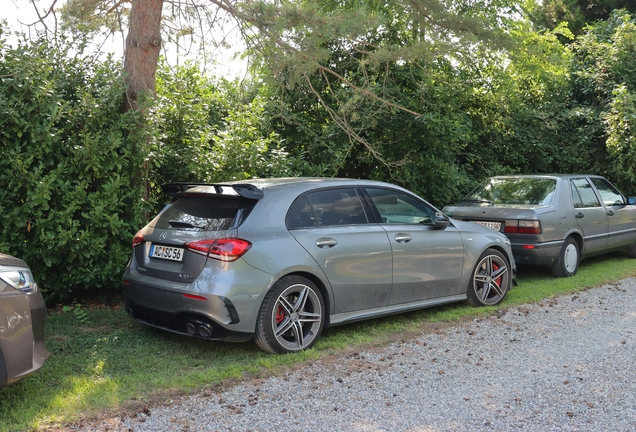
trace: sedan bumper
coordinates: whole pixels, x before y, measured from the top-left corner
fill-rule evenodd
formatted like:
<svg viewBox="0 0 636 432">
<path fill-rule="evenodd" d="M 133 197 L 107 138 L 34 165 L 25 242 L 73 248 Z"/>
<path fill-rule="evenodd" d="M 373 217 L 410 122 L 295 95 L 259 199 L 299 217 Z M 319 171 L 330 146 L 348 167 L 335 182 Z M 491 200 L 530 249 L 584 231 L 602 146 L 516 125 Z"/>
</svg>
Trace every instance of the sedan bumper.
<svg viewBox="0 0 636 432">
<path fill-rule="evenodd" d="M 541 243 L 512 243 L 512 249 L 516 264 L 527 264 L 551 267 L 556 260 L 562 248 L 564 240 Z"/>
</svg>

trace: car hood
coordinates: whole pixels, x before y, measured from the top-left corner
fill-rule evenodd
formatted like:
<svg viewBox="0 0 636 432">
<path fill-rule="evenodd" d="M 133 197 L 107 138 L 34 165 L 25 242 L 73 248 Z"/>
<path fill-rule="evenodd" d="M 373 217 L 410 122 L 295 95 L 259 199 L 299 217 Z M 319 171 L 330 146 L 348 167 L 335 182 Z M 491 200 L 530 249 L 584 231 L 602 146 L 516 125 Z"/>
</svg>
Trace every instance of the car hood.
<svg viewBox="0 0 636 432">
<path fill-rule="evenodd" d="M 24 261 L 20 259 L 3 253 L 0 253 L 0 266 L 6 266 L 21 267 L 28 268 L 25 261 Z"/>
</svg>

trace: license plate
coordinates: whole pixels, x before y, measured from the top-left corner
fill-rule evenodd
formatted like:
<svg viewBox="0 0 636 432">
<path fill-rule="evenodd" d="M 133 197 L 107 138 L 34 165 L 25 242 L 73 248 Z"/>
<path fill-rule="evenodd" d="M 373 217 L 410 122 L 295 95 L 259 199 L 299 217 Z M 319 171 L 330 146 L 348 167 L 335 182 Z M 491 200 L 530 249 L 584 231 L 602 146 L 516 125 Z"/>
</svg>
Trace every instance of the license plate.
<svg viewBox="0 0 636 432">
<path fill-rule="evenodd" d="M 169 260 L 181 262 L 183 261 L 184 249 L 175 247 L 157 245 L 153 244 L 152 243 L 149 256 L 152 258 L 156 258 Z"/>
<path fill-rule="evenodd" d="M 500 231 L 501 227 L 501 223 L 499 222 L 478 221 L 473 221 L 473 222 L 487 227 L 492 229 L 496 231 Z"/>
</svg>

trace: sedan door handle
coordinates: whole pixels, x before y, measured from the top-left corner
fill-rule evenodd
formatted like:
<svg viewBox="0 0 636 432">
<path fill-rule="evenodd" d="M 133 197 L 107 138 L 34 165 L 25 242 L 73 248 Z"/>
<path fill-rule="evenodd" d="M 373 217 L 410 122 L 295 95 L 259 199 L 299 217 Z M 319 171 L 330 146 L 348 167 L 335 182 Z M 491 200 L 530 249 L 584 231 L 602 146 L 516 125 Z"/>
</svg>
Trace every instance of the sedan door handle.
<svg viewBox="0 0 636 432">
<path fill-rule="evenodd" d="M 607 215 L 611 216 L 615 215 L 614 214 L 613 210 L 608 210 L 607 213 Z"/>
<path fill-rule="evenodd" d="M 399 233 L 395 235 L 395 240 L 399 243 L 407 243 L 411 241 L 413 239 L 412 238 L 409 234 L 403 233 Z"/>
<path fill-rule="evenodd" d="M 576 214 L 575 213 L 575 218 L 582 219 L 584 216 L 584 214 L 580 212 Z"/>
<path fill-rule="evenodd" d="M 333 247 L 337 245 L 337 241 L 332 238 L 324 237 L 316 240 L 316 245 L 320 248 L 329 248 Z"/>
</svg>

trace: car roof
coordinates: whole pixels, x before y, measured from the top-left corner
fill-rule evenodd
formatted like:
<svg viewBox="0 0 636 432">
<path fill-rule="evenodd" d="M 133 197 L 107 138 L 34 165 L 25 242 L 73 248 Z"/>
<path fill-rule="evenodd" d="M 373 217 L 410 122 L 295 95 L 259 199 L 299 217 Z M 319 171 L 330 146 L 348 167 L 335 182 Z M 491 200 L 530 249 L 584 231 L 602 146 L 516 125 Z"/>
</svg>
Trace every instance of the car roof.
<svg viewBox="0 0 636 432">
<path fill-rule="evenodd" d="M 264 191 L 283 189 L 290 192 L 301 193 L 305 191 L 325 187 L 342 187 L 367 186 L 386 187 L 398 189 L 413 195 L 413 192 L 396 185 L 379 181 L 345 178 L 311 177 L 287 177 L 285 178 L 261 178 L 219 183 L 226 185 L 243 185 L 247 184 L 252 185 Z"/>
<path fill-rule="evenodd" d="M 549 174 L 528 174 L 506 175 L 494 176 L 489 178 L 559 178 L 563 179 L 576 178 L 587 177 L 600 178 L 604 178 L 600 175 L 582 174 L 567 174 L 551 173 Z"/>
</svg>

